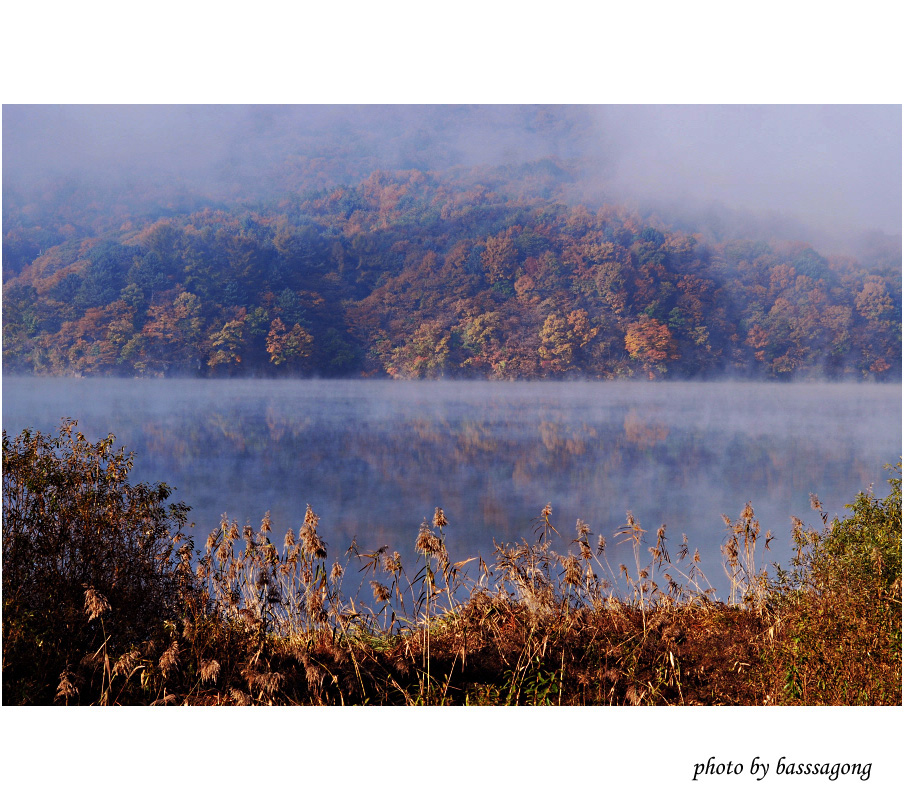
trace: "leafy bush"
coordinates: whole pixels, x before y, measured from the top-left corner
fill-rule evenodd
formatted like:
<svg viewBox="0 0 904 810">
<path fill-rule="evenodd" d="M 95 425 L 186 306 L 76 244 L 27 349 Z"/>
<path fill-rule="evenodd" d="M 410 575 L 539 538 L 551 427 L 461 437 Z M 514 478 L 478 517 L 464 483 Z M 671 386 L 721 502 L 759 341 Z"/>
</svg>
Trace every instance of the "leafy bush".
<svg viewBox="0 0 904 810">
<path fill-rule="evenodd" d="M 822 532 L 795 527 L 797 556 L 791 575 L 780 572 L 785 588 L 784 642 L 779 653 L 785 677 L 785 702 L 796 704 L 901 704 L 901 572 L 902 568 L 901 465 L 897 465 L 898 476 L 890 479 L 891 491 L 882 501 L 862 491 L 849 507 L 851 515 L 830 522 L 824 512 Z M 821 509 L 819 501 L 813 498 L 814 508 Z"/>
<path fill-rule="evenodd" d="M 74 697 L 79 689 L 95 695 L 102 687 L 110 656 L 148 639 L 162 627 L 162 622 L 177 613 L 180 597 L 178 544 L 189 508 L 181 503 L 165 506 L 172 489 L 163 483 L 130 485 L 126 479 L 134 461 L 123 449 L 113 450 L 113 435 L 92 444 L 76 429 L 76 421 L 64 420 L 57 437 L 27 430 L 11 441 L 3 431 L 3 682 L 5 703 L 51 703 L 59 687 L 62 697 Z"/>
</svg>

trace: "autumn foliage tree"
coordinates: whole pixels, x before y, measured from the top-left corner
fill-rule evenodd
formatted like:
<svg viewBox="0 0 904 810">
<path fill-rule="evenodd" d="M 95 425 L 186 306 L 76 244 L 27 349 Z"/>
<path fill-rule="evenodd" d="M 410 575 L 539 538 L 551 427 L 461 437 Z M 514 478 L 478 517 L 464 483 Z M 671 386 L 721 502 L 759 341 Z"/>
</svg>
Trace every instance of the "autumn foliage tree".
<svg viewBox="0 0 904 810">
<path fill-rule="evenodd" d="M 637 361 L 652 380 L 657 373 L 661 375 L 666 373 L 668 363 L 679 358 L 676 345 L 668 326 L 646 315 L 641 315 L 639 319 L 628 326 L 625 337 L 625 347 L 632 360 Z"/>
<path fill-rule="evenodd" d="M 287 329 L 280 318 L 275 318 L 267 336 L 266 347 L 271 363 L 275 366 L 285 365 L 289 368 L 302 369 L 311 356 L 313 340 L 312 336 L 298 324 L 293 325 L 291 329 Z"/>
<path fill-rule="evenodd" d="M 899 379 L 901 363 L 901 259 L 884 248 L 866 266 L 844 257 L 823 257 L 804 243 L 734 239 L 716 243 L 615 205 L 590 208 L 549 202 L 564 174 L 541 162 L 536 165 L 444 174 L 418 171 L 376 172 L 356 183 L 249 205 L 233 200 L 142 223 L 98 218 L 93 238 L 76 228 L 58 230 L 59 238 L 26 263 L 15 257 L 3 289 L 3 370 L 24 373 L 160 375 L 314 374 L 404 377 L 475 376 L 502 378 L 661 376 L 711 377 L 728 372 L 766 380 L 821 375 L 842 379 Z M 8 229 L 11 247 L 24 251 L 28 236 L 19 224 Z M 551 183 L 540 195 L 536 182 Z M 325 170 L 306 164 L 320 178 Z"/>
</svg>

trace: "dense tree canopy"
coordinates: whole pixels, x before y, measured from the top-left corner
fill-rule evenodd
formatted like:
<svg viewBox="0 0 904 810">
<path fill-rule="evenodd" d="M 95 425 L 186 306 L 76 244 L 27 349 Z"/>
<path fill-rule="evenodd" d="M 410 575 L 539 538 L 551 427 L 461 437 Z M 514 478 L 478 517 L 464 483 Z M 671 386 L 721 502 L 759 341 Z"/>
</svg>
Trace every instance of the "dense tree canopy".
<svg viewBox="0 0 904 810">
<path fill-rule="evenodd" d="M 411 171 L 375 172 L 357 184 L 312 189 L 299 168 L 298 193 L 266 203 L 239 202 L 158 217 L 137 203 L 141 216 L 107 212 L 93 222 L 84 210 L 66 220 L 66 209 L 47 213 L 43 225 L 9 202 L 4 219 L 3 359 L 6 372 L 55 374 L 194 375 L 354 375 L 404 377 L 472 376 L 506 378 L 709 377 L 724 374 L 774 378 L 826 375 L 836 378 L 900 379 L 901 358 L 901 258 L 863 266 L 851 259 L 821 256 L 805 243 L 711 240 L 610 205 L 594 210 L 552 201 L 557 167 L 541 163 L 480 174 Z"/>
</svg>

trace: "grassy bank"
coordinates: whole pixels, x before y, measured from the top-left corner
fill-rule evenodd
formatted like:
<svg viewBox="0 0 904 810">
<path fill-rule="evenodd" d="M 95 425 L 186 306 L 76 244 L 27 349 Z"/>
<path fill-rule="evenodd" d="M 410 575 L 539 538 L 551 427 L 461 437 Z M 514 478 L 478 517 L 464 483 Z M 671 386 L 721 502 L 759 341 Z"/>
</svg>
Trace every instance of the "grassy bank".
<svg viewBox="0 0 904 810">
<path fill-rule="evenodd" d="M 629 513 L 621 530 L 607 541 L 579 520 L 573 532 L 557 531 L 550 506 L 540 512 L 528 542 L 495 546 L 492 559 L 449 560 L 445 541 L 449 520 L 440 508 L 414 540 L 420 564 L 410 572 L 392 549 L 363 550 L 355 546 L 331 559 L 310 506 L 301 529 L 274 541 L 268 515 L 257 530 L 224 519 L 200 549 L 184 534 L 186 505 L 168 504 L 169 487 L 127 483 L 132 458 L 107 439 L 92 445 L 67 421 L 57 437 L 28 432 L 3 440 L 3 699 L 4 704 L 575 705 L 654 705 L 901 704 L 901 481 L 899 464 L 884 500 L 861 492 L 841 520 L 830 520 L 815 497 L 816 529 L 797 522 L 793 530 L 796 553 L 786 569 L 767 570 L 762 559 L 772 537 L 762 532 L 749 503 L 736 519 L 726 517 L 726 541 L 722 550 L 728 597 L 718 601 L 686 539 L 672 545 L 663 531 L 646 532 Z M 606 551 L 621 542 L 633 551 L 634 566 L 611 566 Z"/>
</svg>

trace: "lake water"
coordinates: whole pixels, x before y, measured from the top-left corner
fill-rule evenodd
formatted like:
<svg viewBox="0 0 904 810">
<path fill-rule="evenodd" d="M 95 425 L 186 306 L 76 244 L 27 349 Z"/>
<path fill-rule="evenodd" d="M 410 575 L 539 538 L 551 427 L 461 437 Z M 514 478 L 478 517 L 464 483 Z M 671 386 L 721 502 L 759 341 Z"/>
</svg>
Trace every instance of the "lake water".
<svg viewBox="0 0 904 810">
<path fill-rule="evenodd" d="M 551 502 L 553 524 L 563 536 L 557 550 L 566 552 L 579 517 L 609 539 L 610 561 L 628 561 L 630 550 L 611 541 L 630 509 L 651 537 L 663 522 L 673 549 L 684 533 L 701 554 L 713 585 L 723 586 L 719 549 L 726 536 L 721 514 L 736 518 L 749 500 L 763 528 L 774 533 L 773 560 L 789 561 L 791 515 L 815 523 L 808 496 L 815 492 L 832 515 L 873 483 L 877 496 L 888 493 L 886 464 L 897 463 L 901 454 L 902 399 L 900 385 L 713 383 L 604 383 L 51 379 L 6 377 L 2 382 L 3 428 L 12 435 L 26 426 L 55 433 L 63 416 L 78 418 L 80 430 L 93 440 L 111 433 L 136 456 L 132 480 L 167 481 L 190 507 L 198 547 L 224 514 L 257 528 L 265 511 L 270 510 L 275 541 L 291 526 L 297 532 L 309 503 L 321 517 L 320 528 L 332 557 L 343 554 L 353 536 L 364 550 L 386 544 L 411 560 L 420 523 L 442 505 L 449 521 L 447 543 L 453 561 L 476 555 L 492 558 L 492 542 L 533 537 L 533 519 Z"/>
</svg>

